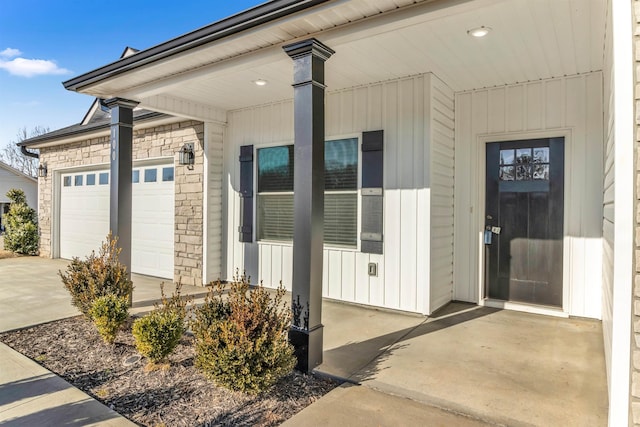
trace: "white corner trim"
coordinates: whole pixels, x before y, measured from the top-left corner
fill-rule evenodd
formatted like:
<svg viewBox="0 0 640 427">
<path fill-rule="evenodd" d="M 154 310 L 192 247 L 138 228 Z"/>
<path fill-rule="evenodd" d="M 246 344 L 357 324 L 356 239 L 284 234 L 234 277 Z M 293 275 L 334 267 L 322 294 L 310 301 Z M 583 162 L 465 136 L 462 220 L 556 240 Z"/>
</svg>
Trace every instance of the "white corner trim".
<svg viewBox="0 0 640 427">
<path fill-rule="evenodd" d="M 50 248 L 51 258 L 56 259 L 60 257 L 60 232 L 61 196 L 61 179 L 62 171 L 56 170 L 53 174 L 51 181 L 52 188 L 51 189 L 51 199 L 52 203 L 51 210 L 51 227 Z"/>
<path fill-rule="evenodd" d="M 208 248 L 209 246 L 209 209 L 210 205 L 209 200 L 209 158 L 210 136 L 210 129 L 211 123 L 204 122 L 204 129 L 203 154 L 203 173 L 202 178 L 203 188 L 202 207 L 203 211 L 202 246 L 202 283 L 203 285 L 209 282 Z"/>
<path fill-rule="evenodd" d="M 612 20 L 613 42 L 613 80 L 614 138 L 615 142 L 614 155 L 614 222 L 613 300 L 612 319 L 611 365 L 609 383 L 609 426 L 626 426 L 629 422 L 630 368 L 632 307 L 634 212 L 634 184 L 635 180 L 634 161 L 634 109 L 633 64 L 632 5 L 628 2 L 614 0 L 610 2 Z"/>
</svg>

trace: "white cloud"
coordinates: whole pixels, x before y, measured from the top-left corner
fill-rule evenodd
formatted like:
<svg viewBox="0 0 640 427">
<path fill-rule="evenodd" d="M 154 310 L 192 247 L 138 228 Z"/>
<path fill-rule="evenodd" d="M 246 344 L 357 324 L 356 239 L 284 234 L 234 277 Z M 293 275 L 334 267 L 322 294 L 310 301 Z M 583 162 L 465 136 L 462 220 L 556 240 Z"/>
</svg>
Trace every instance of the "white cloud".
<svg viewBox="0 0 640 427">
<path fill-rule="evenodd" d="M 22 53 L 20 50 L 11 48 L 7 48 L 0 52 L 0 56 L 4 57 L 9 58 L 15 57 L 21 55 Z"/>
<path fill-rule="evenodd" d="M 34 59 L 16 58 L 10 61 L 4 61 L 0 60 L 0 69 L 5 69 L 11 74 L 24 77 L 32 77 L 38 75 L 58 75 L 71 73 L 66 69 L 58 67 L 55 62 L 48 60 Z"/>
</svg>

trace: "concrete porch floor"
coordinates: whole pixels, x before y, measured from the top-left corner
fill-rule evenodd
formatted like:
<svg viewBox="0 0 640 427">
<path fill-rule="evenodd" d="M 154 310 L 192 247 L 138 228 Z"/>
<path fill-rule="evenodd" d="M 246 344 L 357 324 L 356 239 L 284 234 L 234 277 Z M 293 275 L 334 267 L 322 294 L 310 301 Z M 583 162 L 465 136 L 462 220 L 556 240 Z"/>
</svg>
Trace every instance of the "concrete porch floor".
<svg viewBox="0 0 640 427">
<path fill-rule="evenodd" d="M 470 304 L 452 303 L 431 318 L 366 308 L 326 300 L 323 305 L 325 347 L 323 364 L 317 368 L 318 372 L 343 378 L 360 386 L 345 385 L 316 402 L 288 421 L 286 425 L 434 425 L 473 425 L 494 424 L 514 426 L 606 426 L 608 408 L 601 326 L 599 321 L 580 319 L 562 319 L 475 306 Z M 56 273 L 66 268 L 68 261 L 26 257 L 0 259 L 0 331 L 10 330 L 79 314 Z M 159 286 L 163 279 L 134 275 L 134 313 L 148 311 L 160 297 Z M 94 416 L 128 424 L 107 408 L 97 405 L 103 413 Z M 203 287 L 183 286 L 183 293 L 202 298 L 206 293 Z M 17 407 L 0 405 L 0 422 L 15 414 Z M 20 411 L 38 410 L 36 397 L 32 403 L 20 406 Z M 0 390 L 10 393 L 8 389 L 0 366 Z M 29 371 L 19 367 L 26 379 L 30 378 Z M 11 382 L 21 377 L 13 370 Z M 173 288 L 169 283 L 165 290 L 170 294 Z M 28 360 L 15 366 L 28 366 Z M 59 415 L 64 421 L 65 411 L 61 410 Z M 82 393 L 77 399 L 88 399 Z"/>
<path fill-rule="evenodd" d="M 565 319 L 477 306 L 464 303 L 451 303 L 433 317 L 427 318 L 326 302 L 323 309 L 325 345 L 324 362 L 316 371 L 341 377 L 375 390 L 406 398 L 494 424 L 514 426 L 606 426 L 608 413 L 607 386 L 601 325 L 599 321 L 584 319 Z"/>
</svg>

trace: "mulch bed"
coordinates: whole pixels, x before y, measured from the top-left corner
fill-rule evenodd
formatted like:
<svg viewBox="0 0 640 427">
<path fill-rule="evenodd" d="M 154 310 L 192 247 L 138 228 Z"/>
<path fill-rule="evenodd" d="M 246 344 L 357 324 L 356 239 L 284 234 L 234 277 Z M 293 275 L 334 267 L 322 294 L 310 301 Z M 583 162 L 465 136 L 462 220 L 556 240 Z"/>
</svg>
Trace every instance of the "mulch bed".
<svg viewBox="0 0 640 427">
<path fill-rule="evenodd" d="M 13 258 L 18 257 L 13 252 L 7 251 L 0 249 L 0 259 Z"/>
<path fill-rule="evenodd" d="M 104 343 L 92 323 L 81 316 L 0 334 L 0 340 L 63 378 L 67 381 L 139 425 L 150 426 L 277 426 L 334 388 L 337 384 L 333 382 L 295 371 L 284 378 L 270 390 L 258 395 L 248 395 L 217 387 L 203 376 L 194 366 L 194 345 L 192 336 L 185 335 L 175 352 L 169 358 L 170 366 L 149 372 L 145 371 L 146 359 L 138 356 L 130 330 L 131 323 L 118 336 L 113 346 Z"/>
<path fill-rule="evenodd" d="M 13 258 L 17 257 L 18 255 L 10 251 L 8 251 L 4 249 L 3 239 L 4 238 L 0 237 L 0 259 Z"/>
</svg>

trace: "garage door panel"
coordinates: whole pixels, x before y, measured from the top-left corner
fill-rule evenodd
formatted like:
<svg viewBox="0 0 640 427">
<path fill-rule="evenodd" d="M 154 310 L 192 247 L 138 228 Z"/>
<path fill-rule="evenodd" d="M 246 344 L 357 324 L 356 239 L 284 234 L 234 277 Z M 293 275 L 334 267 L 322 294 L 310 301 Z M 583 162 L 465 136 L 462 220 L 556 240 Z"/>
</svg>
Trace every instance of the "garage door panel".
<svg viewBox="0 0 640 427">
<path fill-rule="evenodd" d="M 61 190 L 61 210 L 60 233 L 61 237 L 60 248 L 60 254 L 61 258 L 83 257 L 98 249 L 101 241 L 105 239 L 108 232 L 109 200 L 108 187 L 106 192 L 101 188 L 75 186 L 73 178 L 79 174 L 71 174 L 71 186 L 63 186 Z M 106 204 L 107 208 L 103 209 Z"/>
<path fill-rule="evenodd" d="M 174 262 L 174 181 L 162 181 L 162 168 L 171 167 L 166 164 L 133 169 L 138 170 L 157 169 L 158 182 L 140 182 L 132 184 L 132 272 L 173 279 Z M 79 257 L 83 258 L 93 250 L 97 250 L 106 237 L 109 230 L 109 186 L 107 180 L 101 184 L 95 179 L 95 185 L 87 185 L 87 175 L 101 176 L 109 171 L 77 172 L 62 175 L 60 211 L 60 257 L 65 258 Z M 138 176 L 143 177 L 145 172 L 140 172 Z M 74 185 L 81 181 L 83 185 Z"/>
<path fill-rule="evenodd" d="M 132 262 L 138 272 L 162 277 L 173 278 L 174 204 L 174 181 L 165 182 L 161 180 L 156 182 L 141 182 L 133 185 L 133 205 L 132 252 L 136 254 L 136 262 Z M 170 246 L 157 244 L 159 242 L 171 242 Z M 157 176 L 161 178 L 159 170 Z"/>
</svg>

